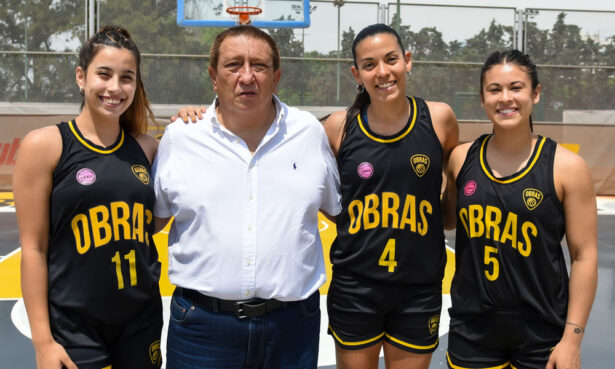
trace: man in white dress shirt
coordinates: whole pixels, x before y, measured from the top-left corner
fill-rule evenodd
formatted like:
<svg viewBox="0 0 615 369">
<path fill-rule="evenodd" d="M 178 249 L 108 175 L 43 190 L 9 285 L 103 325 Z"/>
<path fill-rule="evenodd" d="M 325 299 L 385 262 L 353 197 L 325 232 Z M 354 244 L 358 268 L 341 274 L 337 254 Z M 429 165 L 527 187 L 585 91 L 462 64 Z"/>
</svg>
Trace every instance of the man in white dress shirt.
<svg viewBox="0 0 615 369">
<path fill-rule="evenodd" d="M 311 114 L 286 106 L 274 94 L 281 76 L 279 52 L 274 40 L 266 32 L 250 26 L 236 26 L 220 33 L 212 46 L 209 70 L 217 96 L 203 118 L 195 124 L 184 124 L 180 119 L 169 125 L 161 141 L 153 168 L 157 198 L 155 212 L 157 226 L 164 225 L 173 215 L 174 221 L 169 236 L 169 274 L 171 282 L 177 286 L 172 300 L 167 345 L 167 368 L 317 368 L 320 320 L 319 289 L 326 277 L 317 219 L 319 209 L 334 216 L 341 211 L 337 167 L 322 125 Z"/>
</svg>

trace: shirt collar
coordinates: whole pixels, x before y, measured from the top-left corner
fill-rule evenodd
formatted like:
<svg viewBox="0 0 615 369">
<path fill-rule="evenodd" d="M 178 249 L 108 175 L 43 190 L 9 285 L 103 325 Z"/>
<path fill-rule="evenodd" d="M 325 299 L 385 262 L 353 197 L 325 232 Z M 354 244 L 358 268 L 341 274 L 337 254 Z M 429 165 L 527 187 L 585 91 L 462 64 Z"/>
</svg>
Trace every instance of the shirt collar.
<svg viewBox="0 0 615 369">
<path fill-rule="evenodd" d="M 281 123 L 285 120 L 285 111 L 280 100 L 277 95 L 273 94 L 273 99 L 276 109 L 276 116 L 272 125 L 272 127 L 278 128 Z M 213 100 L 213 101 L 208 110 L 208 113 L 212 113 L 211 114 L 209 119 L 213 126 L 221 130 L 223 127 L 217 118 L 216 109 L 215 109 L 219 101 L 217 95 Z"/>
</svg>

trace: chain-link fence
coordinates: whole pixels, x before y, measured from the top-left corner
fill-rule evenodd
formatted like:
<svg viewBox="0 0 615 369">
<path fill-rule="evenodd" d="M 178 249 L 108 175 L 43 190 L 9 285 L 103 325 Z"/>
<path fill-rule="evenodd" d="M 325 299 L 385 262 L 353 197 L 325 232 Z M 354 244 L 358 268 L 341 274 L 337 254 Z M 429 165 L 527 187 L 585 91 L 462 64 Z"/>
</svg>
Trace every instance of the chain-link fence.
<svg viewBox="0 0 615 369">
<path fill-rule="evenodd" d="M 359 30 L 372 23 L 385 22 L 398 29 L 407 47 L 413 54 L 413 72 L 407 92 L 432 100 L 444 101 L 451 105 L 460 119 L 484 119 L 478 100 L 480 64 L 492 51 L 516 47 L 525 49 L 539 66 L 539 74 L 543 88 L 543 97 L 535 112 L 535 119 L 561 122 L 570 110 L 615 109 L 615 12 L 597 12 L 545 9 L 518 9 L 507 7 L 443 6 L 370 2 L 312 0 L 310 8 L 312 24 L 309 28 L 269 30 L 278 42 L 283 58 L 283 75 L 279 90 L 280 97 L 289 104 L 305 106 L 345 106 L 352 102 L 357 87 L 350 72 L 352 39 Z M 176 24 L 176 1 L 98 0 L 42 0 L 36 1 L 0 0 L 0 86 L 0 102 L 79 102 L 80 97 L 74 79 L 78 48 L 86 37 L 89 23 L 88 3 L 95 3 L 96 24 L 120 24 L 132 33 L 143 55 L 142 73 L 148 95 L 153 103 L 164 104 L 207 103 L 214 97 L 207 70 L 210 42 L 221 29 L 181 27 Z"/>
</svg>

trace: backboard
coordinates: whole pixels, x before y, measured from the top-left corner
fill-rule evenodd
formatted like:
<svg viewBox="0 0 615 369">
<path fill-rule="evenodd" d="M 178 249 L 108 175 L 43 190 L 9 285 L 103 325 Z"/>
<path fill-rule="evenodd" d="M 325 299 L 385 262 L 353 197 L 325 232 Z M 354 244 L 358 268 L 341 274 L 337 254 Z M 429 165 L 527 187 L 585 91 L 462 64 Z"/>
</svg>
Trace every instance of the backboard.
<svg viewBox="0 0 615 369">
<path fill-rule="evenodd" d="M 211 27 L 230 27 L 238 24 L 238 17 L 227 13 L 228 7 L 259 7 L 263 12 L 251 17 L 251 25 L 262 28 L 305 28 L 310 26 L 309 0 L 177 0 L 177 23 L 182 26 Z"/>
</svg>

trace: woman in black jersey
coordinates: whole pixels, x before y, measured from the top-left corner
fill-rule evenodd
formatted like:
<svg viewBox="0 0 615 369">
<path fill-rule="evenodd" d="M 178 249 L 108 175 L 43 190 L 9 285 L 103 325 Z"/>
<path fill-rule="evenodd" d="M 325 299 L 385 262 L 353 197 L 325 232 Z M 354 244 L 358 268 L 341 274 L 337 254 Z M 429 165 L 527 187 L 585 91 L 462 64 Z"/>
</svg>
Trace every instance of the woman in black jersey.
<svg viewBox="0 0 615 369">
<path fill-rule="evenodd" d="M 126 30 L 116 26 L 105 26 L 82 46 L 76 71 L 76 81 L 83 97 L 82 111 L 74 120 L 34 130 L 26 136 L 20 149 L 15 169 L 13 185 L 22 252 L 22 290 L 30 324 L 38 368 L 131 368 L 159 368 L 161 364 L 160 343 L 162 312 L 158 283 L 160 266 L 152 236 L 154 229 L 153 219 L 154 191 L 149 172 L 158 142 L 146 134 L 148 123 L 153 117 L 140 76 L 140 55 L 137 47 Z"/>
<path fill-rule="evenodd" d="M 595 294 L 597 279 L 597 214 L 593 183 L 585 162 L 578 156 L 549 139 L 533 134 L 531 113 L 533 105 L 539 101 L 541 88 L 535 66 L 528 56 L 517 50 L 492 53 L 481 69 L 480 90 L 481 104 L 493 125 L 493 133 L 457 147 L 452 151 L 447 172 L 450 183 L 457 186 L 456 270 L 451 289 L 452 304 L 447 359 L 450 368 L 580 368 L 580 349 L 585 327 Z M 569 279 L 560 242 L 565 234 L 571 263 Z"/>
<path fill-rule="evenodd" d="M 337 218 L 338 235 L 331 249 L 333 275 L 328 295 L 329 332 L 336 342 L 337 368 L 377 368 L 379 352 L 383 349 L 387 368 L 427 368 L 438 343 L 438 329 L 441 306 L 441 288 L 446 255 L 444 246 L 443 217 L 453 218 L 453 208 L 441 209 L 442 171 L 451 151 L 458 142 L 458 128 L 455 115 L 447 104 L 406 96 L 406 80 L 412 66 L 411 54 L 404 47 L 398 34 L 385 24 L 375 24 L 360 30 L 353 43 L 354 65 L 351 69 L 359 90 L 355 102 L 349 109 L 333 113 L 324 124 L 332 148 L 338 159 L 342 191 L 342 212 Z"/>
</svg>

